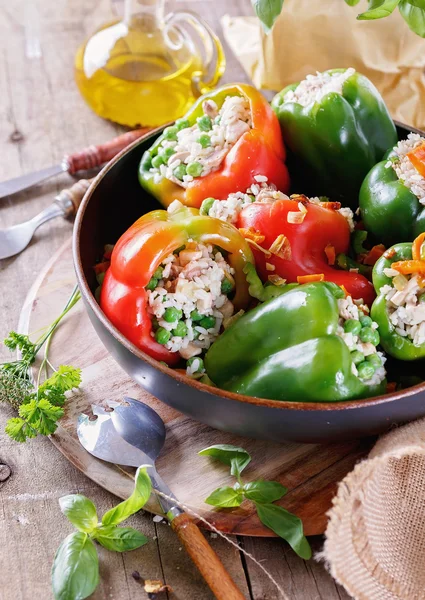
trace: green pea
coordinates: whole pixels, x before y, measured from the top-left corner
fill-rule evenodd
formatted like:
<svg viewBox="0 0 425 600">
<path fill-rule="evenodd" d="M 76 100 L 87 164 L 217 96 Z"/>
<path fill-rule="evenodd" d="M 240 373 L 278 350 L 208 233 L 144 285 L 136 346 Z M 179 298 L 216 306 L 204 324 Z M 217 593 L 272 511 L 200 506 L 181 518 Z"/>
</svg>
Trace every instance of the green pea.
<svg viewBox="0 0 425 600">
<path fill-rule="evenodd" d="M 204 369 L 204 364 L 203 359 L 196 356 L 189 359 L 188 358 L 187 365 L 188 367 L 192 365 L 195 361 L 198 361 L 198 365 L 196 370 L 195 373 L 200 372 L 202 372 Z"/>
<path fill-rule="evenodd" d="M 159 327 L 155 333 L 155 340 L 160 344 L 164 345 L 170 340 L 171 336 L 171 332 L 162 327 Z"/>
<path fill-rule="evenodd" d="M 158 280 L 162 278 L 163 270 L 164 270 L 163 267 L 158 267 L 155 271 L 153 275 L 153 278 L 159 279 Z"/>
<path fill-rule="evenodd" d="M 177 127 L 178 131 L 190 127 L 190 124 L 188 120 L 184 118 L 180 118 L 175 121 L 175 127 Z"/>
<path fill-rule="evenodd" d="M 176 326 L 172 331 L 173 335 L 179 337 L 184 337 L 187 335 L 188 329 L 184 321 L 179 321 Z"/>
<path fill-rule="evenodd" d="M 154 291 L 156 288 L 158 284 L 158 279 L 152 277 L 149 282 L 145 288 L 147 290 Z"/>
<path fill-rule="evenodd" d="M 166 147 L 161 150 L 161 157 L 163 158 L 164 162 L 164 163 L 168 163 L 169 160 L 172 155 L 175 154 L 176 151 L 172 148 L 170 147 Z"/>
<path fill-rule="evenodd" d="M 147 151 L 142 160 L 142 165 L 141 165 L 143 170 L 149 170 L 152 166 L 152 156 Z"/>
<path fill-rule="evenodd" d="M 182 181 L 184 179 L 183 178 L 187 173 L 186 165 L 182 164 L 179 164 L 173 171 L 173 175 L 178 179 Z"/>
<path fill-rule="evenodd" d="M 170 307 L 165 310 L 163 317 L 166 322 L 173 322 L 178 321 L 181 319 L 182 315 L 182 311 L 178 309 L 173 307 Z"/>
<path fill-rule="evenodd" d="M 206 148 L 210 146 L 211 146 L 211 141 L 210 136 L 206 134 L 201 134 L 203 135 L 200 135 L 197 141 L 203 147 L 201 148 Z"/>
<path fill-rule="evenodd" d="M 202 164 L 198 162 L 192 162 L 187 165 L 187 174 L 193 176 L 193 177 L 197 177 L 201 175 L 203 168 Z"/>
<path fill-rule="evenodd" d="M 364 361 L 357 365 L 358 375 L 359 378 L 364 381 L 370 379 L 373 375 L 375 372 L 375 368 L 371 363 L 367 361 Z"/>
<path fill-rule="evenodd" d="M 165 139 L 169 140 L 170 141 L 176 141 L 177 139 L 178 128 L 175 126 L 172 126 L 165 128 L 163 134 Z"/>
<path fill-rule="evenodd" d="M 191 312 L 190 316 L 193 322 L 201 321 L 204 317 L 203 315 L 201 315 L 196 309 Z"/>
<path fill-rule="evenodd" d="M 367 343 L 371 343 L 375 346 L 377 346 L 378 345 L 380 341 L 380 337 L 378 331 L 373 329 L 369 327 L 363 327 L 359 333 L 359 337 L 361 341 Z"/>
<path fill-rule="evenodd" d="M 354 335 L 358 335 L 362 327 L 359 321 L 358 321 L 354 319 L 348 319 L 344 324 L 344 331 L 347 333 L 351 333 Z"/>
<path fill-rule="evenodd" d="M 357 350 L 355 350 L 351 352 L 351 357 L 354 364 L 357 365 L 365 360 L 364 354 L 361 352 Z"/>
<path fill-rule="evenodd" d="M 200 214 L 203 215 L 208 215 L 215 201 L 215 198 L 210 197 L 205 199 L 204 199 L 201 205 L 200 210 Z"/>
<path fill-rule="evenodd" d="M 206 316 L 202 318 L 199 323 L 200 326 L 206 329 L 212 328 L 214 327 L 216 322 L 216 318 L 212 316 Z"/>
<path fill-rule="evenodd" d="M 197 118 L 197 122 L 198 128 L 202 131 L 206 132 L 211 130 L 212 128 L 212 123 L 211 118 L 206 115 L 202 115 L 204 116 Z"/>
<path fill-rule="evenodd" d="M 369 355 L 366 358 L 366 360 L 376 368 L 378 368 L 382 366 L 382 360 L 380 356 L 376 353 Z"/>
<path fill-rule="evenodd" d="M 164 164 L 164 160 L 162 156 L 158 154 L 152 159 L 152 166 L 155 168 L 159 168 L 160 166 Z"/>
<path fill-rule="evenodd" d="M 222 280 L 221 287 L 221 292 L 226 295 L 233 291 L 233 285 L 231 281 L 228 279 L 226 278 Z"/>
<path fill-rule="evenodd" d="M 364 315 L 365 316 L 360 316 L 359 320 L 362 327 L 369 327 L 371 326 L 373 322 L 370 316 Z"/>
<path fill-rule="evenodd" d="M 102 285 L 106 272 L 103 272 L 96 274 L 96 278 L 97 282 L 99 285 L 100 286 Z"/>
</svg>

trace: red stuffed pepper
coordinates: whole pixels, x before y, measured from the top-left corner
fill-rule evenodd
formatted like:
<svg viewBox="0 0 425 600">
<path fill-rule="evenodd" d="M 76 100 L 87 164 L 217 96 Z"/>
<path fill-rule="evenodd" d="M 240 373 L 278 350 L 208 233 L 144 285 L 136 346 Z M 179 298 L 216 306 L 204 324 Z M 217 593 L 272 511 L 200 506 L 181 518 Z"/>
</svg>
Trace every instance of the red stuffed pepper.
<svg viewBox="0 0 425 600">
<path fill-rule="evenodd" d="M 311 201 L 304 196 L 292 196 L 290 200 L 282 197 L 275 200 L 255 202 L 245 206 L 239 215 L 237 225 L 253 246 L 256 266 L 262 280 L 275 282 L 282 278 L 289 282 L 305 283 L 312 280 L 322 279 L 334 282 L 343 287 L 355 299 L 362 299 L 369 306 L 375 297 L 374 287 L 364 276 L 354 270 L 350 271 L 338 270 L 335 266 L 337 255 L 347 253 L 350 242 L 350 226 L 348 220 L 339 211 L 340 207 L 339 203 Z"/>
<path fill-rule="evenodd" d="M 200 216 L 198 210 L 182 206 L 180 202 L 176 202 L 167 210 L 157 210 L 144 215 L 127 230 L 115 245 L 111 258 L 111 264 L 103 280 L 100 298 L 101 308 L 110 320 L 132 343 L 155 359 L 174 365 L 182 358 L 191 360 L 203 353 L 216 338 L 225 319 L 231 318 L 234 312 L 246 307 L 249 301 L 248 287 L 243 270 L 247 262 L 253 262 L 252 252 L 242 235 L 230 224 L 205 216 Z"/>
<path fill-rule="evenodd" d="M 233 192 L 245 192 L 255 181 L 254 176 L 262 176 L 283 191 L 289 190 L 289 177 L 285 162 L 286 154 L 277 117 L 262 94 L 252 86 L 244 84 L 234 84 L 221 87 L 199 99 L 185 116 L 163 132 L 150 149 L 143 155 L 139 169 L 139 180 L 141 185 L 167 207 L 175 198 L 188 206 L 199 207 L 204 199 L 210 197 L 223 199 Z"/>
</svg>

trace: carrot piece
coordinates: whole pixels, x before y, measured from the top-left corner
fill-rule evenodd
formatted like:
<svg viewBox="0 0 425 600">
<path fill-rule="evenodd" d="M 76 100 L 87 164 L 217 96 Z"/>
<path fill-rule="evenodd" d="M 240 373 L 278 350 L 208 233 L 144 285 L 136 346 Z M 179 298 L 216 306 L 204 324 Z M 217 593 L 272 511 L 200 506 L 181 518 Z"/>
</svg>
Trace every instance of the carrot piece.
<svg viewBox="0 0 425 600">
<path fill-rule="evenodd" d="M 412 258 L 415 260 L 425 260 L 424 249 L 425 233 L 421 233 L 413 242 L 412 247 Z"/>
<path fill-rule="evenodd" d="M 395 256 L 396 252 L 393 248 L 391 248 L 387 250 L 383 254 L 385 258 L 390 259 Z"/>
<path fill-rule="evenodd" d="M 372 247 L 372 249 L 364 256 L 363 260 L 363 264 L 373 266 L 377 261 L 384 253 L 386 249 L 384 245 L 383 244 L 379 244 Z"/>
<path fill-rule="evenodd" d="M 347 290 L 343 284 L 342 283 L 339 287 L 342 289 L 346 297 L 350 296 L 349 292 Z"/>
<path fill-rule="evenodd" d="M 309 275 L 297 276 L 297 283 L 300 284 L 309 283 L 311 282 L 324 281 L 324 275 L 323 273 L 321 274 L 313 274 Z"/>
<path fill-rule="evenodd" d="M 425 142 L 424 142 L 406 154 L 408 158 L 415 168 L 417 172 L 425 178 Z"/>
<path fill-rule="evenodd" d="M 239 228 L 239 230 L 241 234 L 245 239 L 249 239 L 257 243 L 257 244 L 261 244 L 265 239 L 265 236 L 261 234 L 261 232 L 251 227 L 247 228 Z"/>
<path fill-rule="evenodd" d="M 339 210 L 341 207 L 341 203 L 339 202 L 321 202 L 320 205 L 321 207 L 332 210 Z"/>
<path fill-rule="evenodd" d="M 386 387 L 386 391 L 387 393 L 391 393 L 395 392 L 397 387 L 397 383 L 395 382 L 388 382 Z"/>
<path fill-rule="evenodd" d="M 392 263 L 391 268 L 392 268 L 405 275 L 410 274 L 425 274 L 425 261 L 419 260 L 408 260 L 404 261 L 400 261 Z"/>
<path fill-rule="evenodd" d="M 329 244 L 325 247 L 324 251 L 326 255 L 328 263 L 331 266 L 335 264 L 336 257 L 336 253 L 335 248 L 333 245 Z"/>
</svg>

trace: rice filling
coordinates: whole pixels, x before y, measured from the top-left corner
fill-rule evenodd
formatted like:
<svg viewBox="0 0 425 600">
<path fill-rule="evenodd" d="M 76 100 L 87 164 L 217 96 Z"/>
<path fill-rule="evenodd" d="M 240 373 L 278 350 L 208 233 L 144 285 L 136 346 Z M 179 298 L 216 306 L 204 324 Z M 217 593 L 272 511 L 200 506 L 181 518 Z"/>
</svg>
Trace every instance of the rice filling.
<svg viewBox="0 0 425 600">
<path fill-rule="evenodd" d="M 325 72 L 318 72 L 314 75 L 307 75 L 305 79 L 293 90 L 289 90 L 284 97 L 284 102 L 295 102 L 304 107 L 316 102 L 320 102 L 327 94 L 332 93 L 342 94 L 344 84 L 348 78 L 355 74 L 355 68 L 348 68 L 346 71 L 333 73 Z"/>
<path fill-rule="evenodd" d="M 418 199 L 421 204 L 425 206 L 425 178 L 416 169 L 407 155 L 411 151 L 425 143 L 425 138 L 415 133 L 410 133 L 406 140 L 401 141 L 393 148 L 397 156 L 388 160 L 386 164 L 386 168 L 393 168 L 396 173 L 398 178 Z"/>
<path fill-rule="evenodd" d="M 351 352 L 353 374 L 358 377 L 366 384 L 372 386 L 380 384 L 386 378 L 386 371 L 384 367 L 386 360 L 385 355 L 376 349 L 380 340 L 378 330 L 378 324 L 372 320 L 368 314 L 369 310 L 367 306 L 362 304 L 361 301 L 355 301 L 349 296 L 338 300 L 339 318 L 337 331 L 337 335 L 341 337 Z"/>
<path fill-rule="evenodd" d="M 228 296 L 234 289 L 234 269 L 229 266 L 220 250 L 214 247 L 189 240 L 184 247 L 166 257 L 157 269 L 147 287 L 148 303 L 148 311 L 152 319 L 153 327 L 150 335 L 172 352 L 179 352 L 184 359 L 192 359 L 207 349 L 218 336 L 224 319 L 233 316 L 234 308 Z M 197 372 L 202 362 L 198 363 L 192 360 L 190 364 L 190 371 Z"/>
<path fill-rule="evenodd" d="M 154 182 L 158 183 L 165 178 L 185 188 L 196 178 L 205 176 L 219 168 L 226 155 L 241 137 L 252 128 L 252 122 L 250 104 L 246 98 L 238 96 L 227 96 L 219 110 L 214 100 L 205 100 L 202 105 L 203 113 L 192 127 L 186 119 L 179 119 L 174 126 L 169 127 L 164 130 L 164 137 L 156 156 L 152 158 L 152 166 L 149 171 L 154 174 Z"/>
<path fill-rule="evenodd" d="M 392 285 L 386 285 L 381 288 L 381 292 L 385 297 L 390 321 L 398 334 L 411 340 L 415 346 L 419 346 L 425 343 L 425 289 L 422 282 L 417 274 L 410 277 L 399 274 L 396 270 L 391 268 L 383 270 L 387 276 L 392 278 Z"/>
</svg>

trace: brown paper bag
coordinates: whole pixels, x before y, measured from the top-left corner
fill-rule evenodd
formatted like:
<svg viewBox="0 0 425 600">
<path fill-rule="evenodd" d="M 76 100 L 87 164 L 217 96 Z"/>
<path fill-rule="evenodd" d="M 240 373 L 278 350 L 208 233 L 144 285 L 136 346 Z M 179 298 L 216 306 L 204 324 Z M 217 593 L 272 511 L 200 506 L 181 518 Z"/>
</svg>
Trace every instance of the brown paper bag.
<svg viewBox="0 0 425 600">
<path fill-rule="evenodd" d="M 371 79 L 381 92 L 394 119 L 421 128 L 425 128 L 425 40 L 411 32 L 397 10 L 388 18 L 372 21 L 356 21 L 356 15 L 364 9 L 364 2 L 355 7 L 350 7 L 342 0 L 285 0 L 282 12 L 270 34 L 265 34 L 256 18 L 235 18 L 224 17 L 222 21 L 223 30 L 227 41 L 256 85 L 264 89 L 279 90 L 289 84 L 303 79 L 307 74 L 332 68 L 353 67 Z"/>
</svg>

